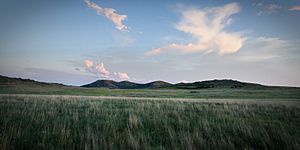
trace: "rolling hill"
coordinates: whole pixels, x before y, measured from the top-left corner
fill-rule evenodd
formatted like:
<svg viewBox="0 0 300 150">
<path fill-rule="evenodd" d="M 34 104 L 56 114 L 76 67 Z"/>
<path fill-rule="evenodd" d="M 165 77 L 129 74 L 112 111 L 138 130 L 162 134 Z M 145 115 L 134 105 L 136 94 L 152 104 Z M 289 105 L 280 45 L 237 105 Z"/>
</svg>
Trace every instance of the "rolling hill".
<svg viewBox="0 0 300 150">
<path fill-rule="evenodd" d="M 124 81 L 118 82 L 110 80 L 98 80 L 94 82 L 86 85 L 81 86 L 84 87 L 93 87 L 102 88 L 119 89 L 147 89 L 164 88 L 171 87 L 172 85 L 172 84 L 162 81 L 156 81 L 144 84 L 136 83 L 128 81 Z"/>
<path fill-rule="evenodd" d="M 142 83 L 138 83 L 127 81 L 122 81 L 118 82 L 111 80 L 98 80 L 89 84 L 83 85 L 79 87 L 75 86 L 69 86 L 58 83 L 50 83 L 35 81 L 30 79 L 14 78 L 3 76 L 0 75 L 0 87 L 25 87 L 30 88 L 34 87 L 69 88 L 78 88 L 82 87 L 89 88 L 96 88 L 119 89 L 174 89 L 216 89 L 225 88 L 238 89 L 243 88 L 258 89 L 265 88 L 263 89 L 284 88 L 294 88 L 296 87 L 273 86 L 269 86 L 253 83 L 242 82 L 235 80 L 228 79 L 216 80 L 211 80 L 201 81 L 190 83 L 180 83 L 172 84 L 167 82 L 161 81 L 155 81 L 143 84 Z"/>
<path fill-rule="evenodd" d="M 300 88 L 294 87 L 272 86 L 266 86 L 252 83 L 248 83 L 232 80 L 213 80 L 190 83 L 184 83 L 172 84 L 162 81 L 156 81 L 143 84 L 126 81 L 117 82 L 110 80 L 99 80 L 81 87 L 79 86 L 69 86 L 61 84 L 40 82 L 28 79 L 15 78 L 0 76 L 0 94 L 30 94 L 53 95 L 69 95 L 92 96 L 112 96 L 135 97 L 148 97 L 171 98 L 232 98 L 236 99 L 241 98 L 251 98 L 268 99 L 272 98 L 293 99 L 299 99 L 300 95 Z"/>
<path fill-rule="evenodd" d="M 81 86 L 84 87 L 104 88 L 119 89 L 158 89 L 162 88 L 179 89 L 198 89 L 219 88 L 259 88 L 268 87 L 263 85 L 253 83 L 249 83 L 237 81 L 235 80 L 225 79 L 223 80 L 210 80 L 191 83 L 182 83 L 172 84 L 167 82 L 161 81 L 155 81 L 148 83 L 143 84 L 126 81 L 116 82 L 117 81 L 107 80 L 98 80 L 92 83 L 85 85 Z"/>
<path fill-rule="evenodd" d="M 43 87 L 47 86 L 54 87 L 66 87 L 68 86 L 58 83 L 51 83 L 41 82 L 29 79 L 16 78 L 8 77 L 0 75 L 0 86 L 25 86 L 30 87 L 39 86 Z"/>
<path fill-rule="evenodd" d="M 210 80 L 197 82 L 191 83 L 179 83 L 174 85 L 175 88 L 184 89 L 198 89 L 215 88 L 258 88 L 269 87 L 264 85 L 252 83 L 241 82 L 236 80 L 226 79 L 222 79 L 224 80 Z"/>
</svg>

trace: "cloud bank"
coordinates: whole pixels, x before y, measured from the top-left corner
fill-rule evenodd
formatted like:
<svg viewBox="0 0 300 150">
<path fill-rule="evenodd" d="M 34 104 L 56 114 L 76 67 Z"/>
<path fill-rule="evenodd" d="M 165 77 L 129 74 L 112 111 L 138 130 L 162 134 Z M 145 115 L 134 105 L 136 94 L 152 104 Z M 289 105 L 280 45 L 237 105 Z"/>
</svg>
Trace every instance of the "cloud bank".
<svg viewBox="0 0 300 150">
<path fill-rule="evenodd" d="M 223 29 L 232 22 L 231 16 L 239 12 L 241 7 L 236 3 L 231 3 L 221 7 L 217 7 L 201 9 L 192 8 L 181 12 L 182 17 L 180 22 L 176 24 L 176 29 L 190 35 L 196 39 L 196 43 L 180 44 L 174 43 L 150 50 L 146 55 L 156 55 L 161 53 L 165 51 L 174 50 L 179 50 L 185 52 L 216 52 L 221 55 L 225 54 L 234 53 L 238 51 L 243 45 L 244 39 L 239 33 L 228 32 Z"/>
<path fill-rule="evenodd" d="M 288 10 L 293 11 L 300 11 L 300 5 L 296 6 L 293 6 L 288 9 Z"/>
<path fill-rule="evenodd" d="M 98 75 L 101 75 L 99 76 L 106 79 L 123 80 L 129 80 L 130 78 L 128 74 L 124 72 L 115 72 L 112 74 L 105 68 L 104 63 L 96 64 L 92 61 L 90 60 L 85 60 L 84 63 L 85 68 L 87 72 Z"/>
<path fill-rule="evenodd" d="M 123 24 L 123 21 L 127 19 L 127 15 L 123 15 L 117 14 L 115 9 L 109 8 L 105 8 L 100 6 L 96 4 L 90 0 L 84 0 L 84 1 L 88 7 L 92 8 L 93 9 L 100 15 L 100 14 L 106 16 L 106 18 L 107 18 L 114 23 L 116 28 L 121 31 L 126 31 L 128 27 Z"/>
<path fill-rule="evenodd" d="M 275 37 L 257 37 L 248 40 L 243 49 L 237 56 L 236 59 L 240 61 L 253 62 L 270 61 L 273 59 L 284 59 L 280 57 L 284 57 L 293 50 L 293 46 L 291 42 L 283 40 L 279 38 Z"/>
</svg>

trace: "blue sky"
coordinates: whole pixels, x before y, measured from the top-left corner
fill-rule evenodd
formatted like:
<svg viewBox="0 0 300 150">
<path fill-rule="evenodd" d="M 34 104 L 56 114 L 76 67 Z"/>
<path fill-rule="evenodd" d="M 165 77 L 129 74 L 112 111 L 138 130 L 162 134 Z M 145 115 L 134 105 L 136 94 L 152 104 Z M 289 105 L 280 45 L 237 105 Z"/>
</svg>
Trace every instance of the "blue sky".
<svg viewBox="0 0 300 150">
<path fill-rule="evenodd" d="M 201 1 L 197 0 L 179 1 L 172 0 L 160 1 L 86 0 L 67 0 L 63 1 L 55 0 L 1 0 L 0 7 L 0 74 L 14 77 L 31 78 L 39 81 L 56 82 L 72 85 L 82 85 L 98 79 L 128 80 L 142 83 L 157 80 L 162 80 L 170 82 L 189 82 L 202 80 L 228 78 L 271 85 L 281 85 L 300 86 L 300 28 L 300 1 L 292 0 L 282 1 L 278 0 L 260 1 L 221 1 L 213 0 Z"/>
</svg>

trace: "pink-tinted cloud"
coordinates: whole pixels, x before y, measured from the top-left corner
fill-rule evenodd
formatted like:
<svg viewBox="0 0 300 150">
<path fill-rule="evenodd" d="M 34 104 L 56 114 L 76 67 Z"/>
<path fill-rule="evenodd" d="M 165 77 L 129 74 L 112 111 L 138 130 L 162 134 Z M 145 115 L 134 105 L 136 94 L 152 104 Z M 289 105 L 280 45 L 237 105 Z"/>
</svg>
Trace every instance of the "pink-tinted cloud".
<svg viewBox="0 0 300 150">
<path fill-rule="evenodd" d="M 176 29 L 190 35 L 197 40 L 193 43 L 181 44 L 173 43 L 157 48 L 153 49 L 146 54 L 149 55 L 156 55 L 161 53 L 165 51 L 174 50 L 185 52 L 211 52 L 215 51 L 221 55 L 225 54 L 234 53 L 238 51 L 243 45 L 244 39 L 239 33 L 228 32 L 223 29 L 228 25 L 231 24 L 232 20 L 230 16 L 239 12 L 241 7 L 236 3 L 231 3 L 221 7 L 217 7 L 202 9 L 198 9 L 194 8 L 188 9 L 182 12 L 182 17 L 180 22 L 176 24 Z"/>
<path fill-rule="evenodd" d="M 293 6 L 288 9 L 288 10 L 293 11 L 300 11 L 300 5 L 296 6 Z"/>
<path fill-rule="evenodd" d="M 110 72 L 105 68 L 103 63 L 101 63 L 95 66 L 97 67 L 95 69 L 99 72 L 102 77 L 109 78 Z"/>
<path fill-rule="evenodd" d="M 115 77 L 120 80 L 129 80 L 130 78 L 127 73 L 121 72 L 114 72 Z"/>
<path fill-rule="evenodd" d="M 105 68 L 103 63 L 97 64 L 94 65 L 94 62 L 90 60 L 86 60 L 85 59 L 84 64 L 86 71 L 87 71 L 94 74 L 100 75 L 102 77 L 108 78 L 110 73 L 109 74 L 109 70 L 108 72 L 106 68 Z"/>
<path fill-rule="evenodd" d="M 84 64 L 86 68 L 90 68 L 93 67 L 93 61 L 87 60 L 86 61 L 85 59 Z"/>
<path fill-rule="evenodd" d="M 106 17 L 107 18 L 114 23 L 116 28 L 121 31 L 126 31 L 126 30 L 128 27 L 123 24 L 123 21 L 127 19 L 127 15 L 123 15 L 117 14 L 115 9 L 109 8 L 105 8 L 100 6 L 96 4 L 90 0 L 84 0 L 84 1 L 87 5 L 89 7 L 95 10 L 98 14 L 105 15 Z"/>
<path fill-rule="evenodd" d="M 124 72 L 114 72 L 112 75 L 109 70 L 105 68 L 104 63 L 96 64 L 92 61 L 90 60 L 85 60 L 84 63 L 85 68 L 87 72 L 94 74 L 99 75 L 103 78 L 109 79 L 124 80 L 129 80 L 130 78 L 128 74 Z"/>
</svg>

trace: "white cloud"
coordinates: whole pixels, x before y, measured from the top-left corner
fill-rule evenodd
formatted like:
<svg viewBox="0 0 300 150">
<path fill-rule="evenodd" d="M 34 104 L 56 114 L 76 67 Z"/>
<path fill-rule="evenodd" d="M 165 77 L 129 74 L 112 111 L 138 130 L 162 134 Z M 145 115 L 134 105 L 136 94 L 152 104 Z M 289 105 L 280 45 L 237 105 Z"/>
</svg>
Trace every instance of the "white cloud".
<svg viewBox="0 0 300 150">
<path fill-rule="evenodd" d="M 84 1 L 87 5 L 89 7 L 95 10 L 96 10 L 97 13 L 100 14 L 104 15 L 115 24 L 116 28 L 121 31 L 127 31 L 125 30 L 129 28 L 122 23 L 122 22 L 127 19 L 127 15 L 121 15 L 116 13 L 116 10 L 115 10 L 111 8 L 105 8 L 100 6 L 96 4 L 90 0 L 84 0 Z"/>
<path fill-rule="evenodd" d="M 288 9 L 288 10 L 293 11 L 300 11 L 300 5 L 296 6 L 293 6 Z"/>
<path fill-rule="evenodd" d="M 256 6 L 258 9 L 257 15 L 261 16 L 262 15 L 266 15 L 271 14 L 277 12 L 283 8 L 279 5 L 275 4 L 268 4 L 258 3 L 253 5 Z"/>
<path fill-rule="evenodd" d="M 242 51 L 237 55 L 236 56 L 237 59 L 242 61 L 257 62 L 280 58 L 285 56 L 287 52 L 292 50 L 291 47 L 291 43 L 288 42 L 279 38 L 273 37 L 257 37 L 259 38 L 248 39 Z"/>
<path fill-rule="evenodd" d="M 121 72 L 114 72 L 115 77 L 120 80 L 129 80 L 130 78 L 127 73 Z"/>
<path fill-rule="evenodd" d="M 110 72 L 105 68 L 103 63 L 99 63 L 101 64 L 96 65 L 95 69 L 99 72 L 102 77 L 109 78 Z"/>
<path fill-rule="evenodd" d="M 221 7 L 215 7 L 211 8 L 201 9 L 192 8 L 181 12 L 182 16 L 181 21 L 176 24 L 176 29 L 180 31 L 184 32 L 190 35 L 196 39 L 196 42 L 192 43 L 184 44 L 180 44 L 174 43 L 150 50 L 146 55 L 156 55 L 162 52 L 172 50 L 179 50 L 185 52 L 211 52 L 215 51 L 221 55 L 225 54 L 234 53 L 238 51 L 243 45 L 244 39 L 239 33 L 229 32 L 225 31 L 224 29 L 227 25 L 231 24 L 232 20 L 230 16 L 239 12 L 241 7 L 236 3 L 231 3 Z"/>
</svg>

